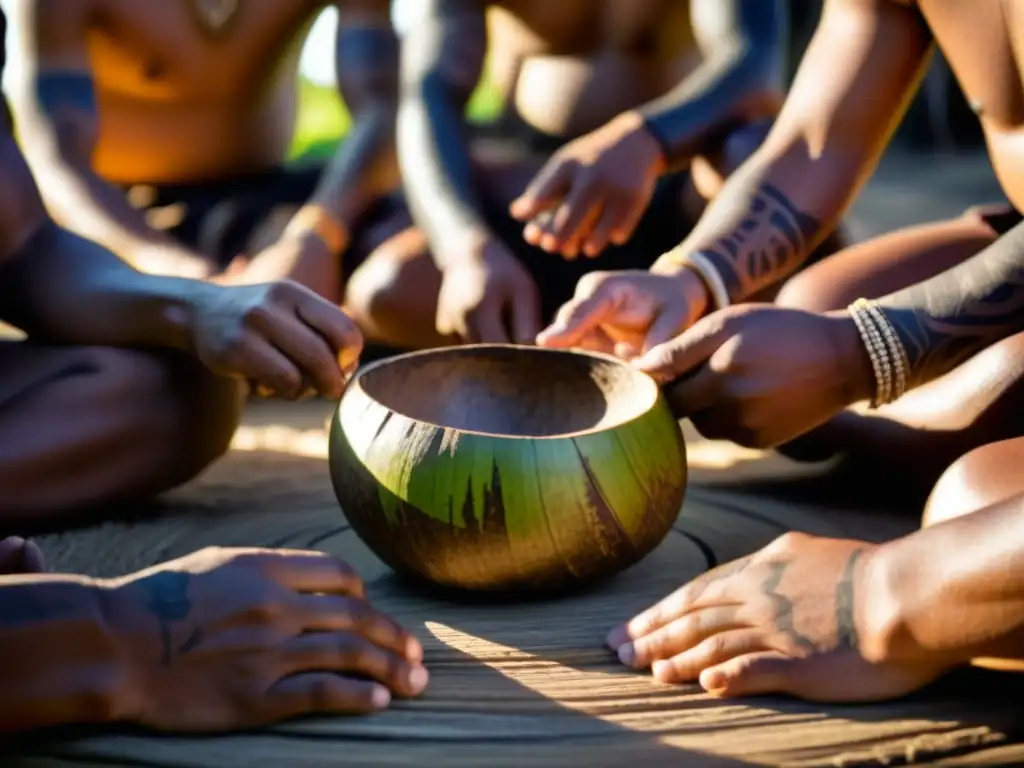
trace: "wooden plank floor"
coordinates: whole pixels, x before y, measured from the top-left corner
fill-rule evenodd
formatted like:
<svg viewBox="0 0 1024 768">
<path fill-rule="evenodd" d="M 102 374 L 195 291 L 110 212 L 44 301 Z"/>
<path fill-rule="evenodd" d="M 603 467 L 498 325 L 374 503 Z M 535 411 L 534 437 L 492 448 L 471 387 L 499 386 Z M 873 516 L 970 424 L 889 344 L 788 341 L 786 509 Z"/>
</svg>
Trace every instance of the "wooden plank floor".
<svg viewBox="0 0 1024 768">
<path fill-rule="evenodd" d="M 609 628 L 705 568 L 705 559 L 690 537 L 702 539 L 722 560 L 753 550 L 791 526 L 817 533 L 883 540 L 914 528 L 914 515 L 867 513 L 850 508 L 828 509 L 734 489 L 734 485 L 822 471 L 689 436 L 693 482 L 677 530 L 654 554 L 604 588 L 567 599 L 510 606 L 476 606 L 435 600 L 400 585 L 352 534 L 334 500 L 326 470 L 325 403 L 294 406 L 263 404 L 252 408 L 233 452 L 198 482 L 172 495 L 165 510 L 134 522 L 111 522 L 42 538 L 42 544 L 54 567 L 113 576 L 211 544 L 317 547 L 349 559 L 368 580 L 371 599 L 411 628 L 424 643 L 433 678 L 427 695 L 372 717 L 323 719 L 287 724 L 258 733 L 217 738 L 173 739 L 123 733 L 56 735 L 19 745 L 1 761 L 4 766 L 74 767 L 121 765 L 233 768 L 248 766 L 525 766 L 613 766 L 648 758 L 653 765 L 736 766 L 1001 765 L 1024 764 L 1024 746 L 1016 741 L 1024 723 L 1024 676 L 967 672 L 907 701 L 873 706 L 824 707 L 780 699 L 725 701 L 711 699 L 692 686 L 668 687 L 619 667 L 600 642 Z"/>
</svg>

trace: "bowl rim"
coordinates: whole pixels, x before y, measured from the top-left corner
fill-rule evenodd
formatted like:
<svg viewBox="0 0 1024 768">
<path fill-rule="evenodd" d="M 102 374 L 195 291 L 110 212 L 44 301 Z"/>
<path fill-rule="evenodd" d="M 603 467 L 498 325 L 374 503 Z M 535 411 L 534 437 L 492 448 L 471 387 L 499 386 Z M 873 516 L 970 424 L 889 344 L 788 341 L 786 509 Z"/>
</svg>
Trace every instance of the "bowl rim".
<svg viewBox="0 0 1024 768">
<path fill-rule="evenodd" d="M 635 422 L 651 413 L 665 403 L 664 393 L 655 379 L 646 372 L 636 368 L 616 356 L 607 353 L 579 348 L 549 348 L 526 344 L 504 343 L 473 343 L 410 351 L 387 357 L 359 367 L 349 379 L 338 403 L 338 408 L 350 390 L 355 390 L 372 401 L 403 417 L 436 429 L 451 429 L 461 434 L 472 435 L 504 440 L 562 440 L 602 433 L 614 430 Z M 570 354 L 584 356 L 628 368 L 642 380 L 649 382 L 654 394 L 653 400 L 634 416 L 622 420 L 612 425 L 550 435 L 517 435 L 457 428 L 414 417 L 385 405 L 369 394 L 361 384 L 363 376 L 396 361 L 435 355 L 482 349 L 520 350 L 550 354 Z"/>
</svg>

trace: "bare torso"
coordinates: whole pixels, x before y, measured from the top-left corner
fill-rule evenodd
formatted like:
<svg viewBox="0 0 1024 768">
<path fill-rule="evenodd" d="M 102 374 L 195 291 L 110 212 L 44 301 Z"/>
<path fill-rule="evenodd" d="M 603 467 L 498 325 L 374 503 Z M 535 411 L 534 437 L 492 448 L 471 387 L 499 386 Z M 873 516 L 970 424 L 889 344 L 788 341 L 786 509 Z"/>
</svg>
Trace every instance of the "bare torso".
<svg viewBox="0 0 1024 768">
<path fill-rule="evenodd" d="M 100 128 L 93 166 L 102 177 L 121 183 L 154 182 L 201 179 L 273 166 L 285 157 L 292 136 L 296 109 L 297 67 L 303 41 L 316 14 L 326 3 L 313 0 L 239 0 L 236 13 L 219 36 L 208 33 L 196 18 L 193 0 L 101 0 L 98 21 L 89 36 L 89 49 L 100 112 Z"/>
<path fill-rule="evenodd" d="M 701 61 L 690 23 L 690 0 L 506 0 L 491 4 L 488 17 L 491 76 L 504 93 L 511 113 L 539 131 L 562 137 L 574 137 L 595 129 L 618 114 L 650 100 L 672 88 Z"/>
<path fill-rule="evenodd" d="M 918 0 L 917 4 L 930 26 L 934 36 L 957 78 L 968 100 L 979 115 L 995 171 L 1007 196 L 1019 210 L 1024 210 L 1024 0 Z"/>
</svg>

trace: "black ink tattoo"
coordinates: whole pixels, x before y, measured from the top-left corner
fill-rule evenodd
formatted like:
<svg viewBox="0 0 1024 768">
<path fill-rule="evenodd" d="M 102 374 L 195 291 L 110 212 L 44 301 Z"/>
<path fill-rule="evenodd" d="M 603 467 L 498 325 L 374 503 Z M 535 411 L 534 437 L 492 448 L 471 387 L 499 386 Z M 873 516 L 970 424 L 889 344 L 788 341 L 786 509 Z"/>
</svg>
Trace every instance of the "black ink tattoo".
<svg viewBox="0 0 1024 768">
<path fill-rule="evenodd" d="M 188 618 L 192 605 L 188 597 L 188 590 L 191 579 L 190 574 L 177 572 L 161 572 L 140 580 L 139 585 L 148 596 L 147 607 L 158 620 L 162 639 L 162 664 L 166 667 L 170 666 L 174 657 L 194 648 L 202 640 L 199 628 L 193 630 L 183 645 L 175 652 L 172 647 L 172 624 Z"/>
<path fill-rule="evenodd" d="M 731 299 L 738 302 L 791 274 L 810 253 L 815 237 L 820 234 L 821 225 L 818 219 L 798 209 L 788 197 L 773 185 L 765 184 L 751 198 L 745 214 L 731 234 L 721 239 L 711 248 L 704 251 L 720 271 Z"/>
<path fill-rule="evenodd" d="M 89 160 L 95 139 L 97 106 L 94 84 L 91 76 L 85 73 L 42 73 L 35 79 L 35 99 L 40 110 L 52 123 L 62 147 L 71 149 L 80 160 Z"/>
<path fill-rule="evenodd" d="M 856 549 L 848 559 L 835 590 L 837 635 L 837 648 L 857 649 L 859 645 L 859 640 L 854 618 L 854 595 L 853 578 L 857 563 L 863 553 L 864 549 Z"/>
<path fill-rule="evenodd" d="M 777 630 L 785 634 L 801 649 L 808 652 L 817 652 L 821 649 L 808 637 L 799 632 L 795 627 L 793 611 L 794 605 L 792 600 L 776 591 L 789 564 L 786 560 L 768 563 L 770 573 L 761 586 L 762 591 L 773 603 L 775 607 L 775 623 Z"/>
<path fill-rule="evenodd" d="M 895 329 L 907 353 L 910 366 L 909 386 L 919 386 L 948 372 L 981 350 L 1004 338 L 1024 330 L 1024 224 L 1019 224 L 977 255 L 953 268 L 930 279 L 879 300 L 880 307 Z"/>
</svg>

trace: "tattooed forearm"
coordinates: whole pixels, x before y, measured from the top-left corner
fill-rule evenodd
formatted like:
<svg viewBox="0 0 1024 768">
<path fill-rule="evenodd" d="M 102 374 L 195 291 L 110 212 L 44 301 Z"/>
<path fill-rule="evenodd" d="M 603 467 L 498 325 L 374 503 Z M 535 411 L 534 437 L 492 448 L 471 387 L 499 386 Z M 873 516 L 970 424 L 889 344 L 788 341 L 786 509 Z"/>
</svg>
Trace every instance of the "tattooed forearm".
<svg viewBox="0 0 1024 768">
<path fill-rule="evenodd" d="M 837 647 L 855 649 L 859 646 L 859 640 L 854 618 L 854 590 L 853 581 L 856 565 L 863 553 L 864 549 L 857 549 L 849 557 L 835 591 L 837 634 Z"/>
<path fill-rule="evenodd" d="M 721 274 L 732 301 L 739 302 L 762 289 L 775 283 L 792 273 L 810 253 L 822 230 L 820 221 L 797 207 L 781 190 L 770 184 L 763 184 L 746 201 L 743 214 L 732 228 L 731 233 L 720 238 L 709 248 L 700 249 L 715 265 Z M 737 204 L 738 200 L 728 201 L 721 196 L 715 205 L 719 211 Z M 685 256 L 685 242 L 680 253 Z"/>
<path fill-rule="evenodd" d="M 879 300 L 879 305 L 894 327 L 907 352 L 910 365 L 910 386 L 919 386 L 948 372 L 984 348 L 1008 336 L 1024 330 L 1024 224 L 1020 224 L 976 256 L 930 279 Z"/>
<path fill-rule="evenodd" d="M 166 668 L 171 665 L 175 657 L 188 652 L 196 647 L 201 640 L 201 631 L 197 626 L 191 630 L 184 641 L 178 647 L 174 647 L 173 634 L 174 625 L 187 619 L 191 613 L 192 605 L 188 597 L 188 592 L 191 576 L 185 573 L 167 571 L 158 573 L 141 580 L 139 586 L 147 596 L 146 606 L 157 620 L 160 628 L 162 644 L 162 653 L 161 662 Z"/>
</svg>

